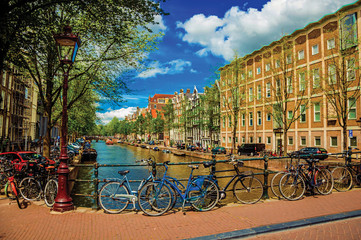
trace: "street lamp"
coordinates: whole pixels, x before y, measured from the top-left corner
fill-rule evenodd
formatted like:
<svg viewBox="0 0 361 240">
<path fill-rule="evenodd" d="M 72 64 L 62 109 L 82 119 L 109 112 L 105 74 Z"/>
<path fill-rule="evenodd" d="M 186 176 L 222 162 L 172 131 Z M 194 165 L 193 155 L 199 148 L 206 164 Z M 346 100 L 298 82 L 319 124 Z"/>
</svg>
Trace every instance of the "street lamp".
<svg viewBox="0 0 361 240">
<path fill-rule="evenodd" d="M 62 66 L 64 71 L 63 92 L 62 100 L 63 100 L 62 124 L 61 129 L 61 150 L 59 160 L 60 160 L 60 164 L 58 168 L 58 190 L 54 205 L 52 210 L 60 212 L 69 211 L 74 209 L 74 206 L 72 202 L 72 199 L 69 194 L 68 184 L 68 180 L 69 170 L 67 163 L 69 158 L 67 154 L 67 135 L 68 129 L 67 124 L 68 120 L 67 107 L 68 74 L 71 67 L 75 60 L 76 55 L 80 44 L 80 39 L 77 35 L 73 34 L 70 26 L 64 26 L 64 33 L 54 34 L 54 38 L 56 42 L 60 63 Z"/>
</svg>

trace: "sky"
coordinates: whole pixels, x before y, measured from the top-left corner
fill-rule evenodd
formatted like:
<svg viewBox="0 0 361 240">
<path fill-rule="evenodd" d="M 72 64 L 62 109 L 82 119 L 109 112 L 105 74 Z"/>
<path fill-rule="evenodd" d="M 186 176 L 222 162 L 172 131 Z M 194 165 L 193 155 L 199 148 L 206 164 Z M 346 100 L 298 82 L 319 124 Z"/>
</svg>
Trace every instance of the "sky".
<svg viewBox="0 0 361 240">
<path fill-rule="evenodd" d="M 114 117 L 121 119 L 135 111 L 137 107 L 144 108 L 148 106 L 148 97 L 157 94 L 173 94 L 182 90 L 197 88 L 199 92 L 203 92 L 203 88 L 213 83 L 217 77 L 216 72 L 219 68 L 229 63 L 236 53 L 241 57 L 261 48 L 286 35 L 290 34 L 296 30 L 304 28 L 308 24 L 319 20 L 324 16 L 335 12 L 343 6 L 354 2 L 357 0 L 168 0 L 160 6 L 170 15 L 164 16 L 156 16 L 157 25 L 150 26 L 153 31 L 165 34 L 159 39 L 158 50 L 150 53 L 147 60 L 147 69 L 136 73 L 134 79 L 127 85 L 133 92 L 123 96 L 126 101 L 120 107 L 101 102 L 100 111 L 96 113 L 102 124 L 106 124 Z"/>
</svg>

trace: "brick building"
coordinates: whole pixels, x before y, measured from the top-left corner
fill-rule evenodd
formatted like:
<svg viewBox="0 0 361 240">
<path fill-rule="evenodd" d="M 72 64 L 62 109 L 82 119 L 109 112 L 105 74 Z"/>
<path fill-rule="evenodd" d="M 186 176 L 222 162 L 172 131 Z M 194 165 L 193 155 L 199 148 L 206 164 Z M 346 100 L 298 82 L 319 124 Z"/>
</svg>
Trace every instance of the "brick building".
<svg viewBox="0 0 361 240">
<path fill-rule="evenodd" d="M 325 16 L 317 22 L 310 23 L 305 27 L 294 32 L 221 68 L 221 77 L 219 83 L 221 91 L 221 145 L 230 150 L 233 140 L 238 145 L 245 143 L 266 143 L 266 149 L 276 151 L 281 147 L 286 146 L 288 151 L 296 150 L 306 146 L 317 146 L 326 148 L 330 152 L 341 152 L 343 148 L 344 137 L 347 133 L 347 146 L 357 146 L 361 149 L 361 126 L 360 69 L 360 54 L 359 50 L 361 31 L 361 1 L 345 6 L 335 13 Z M 236 125 L 236 133 L 234 139 L 232 123 Z M 341 115 L 339 107 L 345 109 Z M 232 113 L 236 113 L 236 118 L 232 117 Z"/>
</svg>

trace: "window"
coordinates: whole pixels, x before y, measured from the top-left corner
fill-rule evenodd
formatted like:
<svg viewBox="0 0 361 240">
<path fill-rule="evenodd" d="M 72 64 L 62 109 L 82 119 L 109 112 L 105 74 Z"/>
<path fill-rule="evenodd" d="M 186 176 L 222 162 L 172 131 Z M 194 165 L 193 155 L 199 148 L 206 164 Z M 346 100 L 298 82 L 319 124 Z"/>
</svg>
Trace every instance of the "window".
<svg viewBox="0 0 361 240">
<path fill-rule="evenodd" d="M 242 137 L 242 143 L 245 143 L 245 137 Z"/>
<path fill-rule="evenodd" d="M 304 50 L 300 50 L 298 53 L 298 60 L 300 60 L 304 59 Z"/>
<path fill-rule="evenodd" d="M 246 122 L 245 118 L 245 114 L 242 114 L 242 118 L 241 122 L 242 126 L 245 126 L 245 120 Z"/>
<path fill-rule="evenodd" d="M 291 54 L 288 54 L 286 57 L 286 62 L 287 64 L 291 64 L 292 62 L 292 58 Z"/>
<path fill-rule="evenodd" d="M 241 73 L 241 80 L 244 80 L 245 78 L 245 73 Z"/>
<path fill-rule="evenodd" d="M 302 123 L 306 122 L 306 109 L 305 105 L 301 105 L 300 108 L 300 122 Z"/>
<path fill-rule="evenodd" d="M 223 128 L 225 128 L 225 120 L 226 122 L 225 117 L 223 117 L 223 121 L 222 122 Z"/>
<path fill-rule="evenodd" d="M 320 122 L 321 120 L 320 104 L 321 103 L 315 103 L 314 106 L 314 121 L 316 122 Z"/>
<path fill-rule="evenodd" d="M 357 106 L 356 99 L 354 98 L 349 98 L 348 101 L 348 106 L 349 110 L 348 119 L 356 119 L 356 104 Z"/>
<path fill-rule="evenodd" d="M 318 67 L 317 69 L 313 69 L 313 88 L 319 88 L 320 86 L 320 75 Z"/>
<path fill-rule="evenodd" d="M 154 105 L 154 109 L 158 108 L 157 107 L 155 103 Z"/>
<path fill-rule="evenodd" d="M 288 119 L 292 119 L 293 117 L 293 111 L 288 111 L 287 119 L 288 117 Z"/>
<path fill-rule="evenodd" d="M 312 48 L 312 55 L 315 55 L 319 53 L 319 45 L 317 44 L 315 45 L 313 45 Z"/>
<path fill-rule="evenodd" d="M 259 101 L 262 97 L 262 90 L 260 85 L 258 86 L 257 87 L 257 98 Z"/>
<path fill-rule="evenodd" d="M 270 63 L 267 63 L 265 66 L 265 70 L 266 72 L 270 70 Z"/>
<path fill-rule="evenodd" d="M 258 143 L 262 143 L 262 137 L 258 137 Z"/>
<path fill-rule="evenodd" d="M 332 39 L 328 39 L 327 42 L 327 49 L 329 50 L 335 48 L 335 40 L 333 37 Z"/>
<path fill-rule="evenodd" d="M 287 93 L 292 93 L 293 92 L 292 79 L 291 77 L 287 77 Z"/>
<path fill-rule="evenodd" d="M 347 70 L 347 79 L 348 81 L 352 81 L 355 80 L 355 59 L 353 58 L 346 60 Z"/>
<path fill-rule="evenodd" d="M 225 137 L 223 137 L 222 142 L 225 143 L 226 141 L 225 142 Z"/>
<path fill-rule="evenodd" d="M 257 75 L 261 74 L 261 67 L 257 67 L 256 71 Z"/>
<path fill-rule="evenodd" d="M 336 66 L 334 64 L 330 64 L 328 67 L 328 72 L 329 84 L 336 84 Z"/>
<path fill-rule="evenodd" d="M 275 60 L 275 67 L 278 68 L 280 67 L 280 60 Z"/>
<path fill-rule="evenodd" d="M 321 146 L 321 137 L 320 136 L 316 136 L 315 139 L 315 146 Z"/>
<path fill-rule="evenodd" d="M 304 72 L 300 72 L 302 73 L 299 73 L 299 91 L 304 91 L 306 87 L 305 77 L 305 73 Z"/>
<path fill-rule="evenodd" d="M 249 70 L 248 74 L 248 78 L 249 76 L 251 78 L 253 75 L 252 70 Z"/>
<path fill-rule="evenodd" d="M 357 147 L 357 137 L 354 137 L 350 138 L 350 146 L 353 147 Z"/>
<path fill-rule="evenodd" d="M 288 138 L 288 145 L 293 145 L 293 137 L 291 136 L 289 137 Z"/>
<path fill-rule="evenodd" d="M 231 137 L 228 137 L 228 143 L 231 143 L 232 141 Z"/>
<path fill-rule="evenodd" d="M 250 112 L 249 115 L 249 126 L 253 126 L 253 112 Z"/>
<path fill-rule="evenodd" d="M 249 91 L 249 100 L 250 102 L 253 101 L 253 88 L 250 88 Z"/>
<path fill-rule="evenodd" d="M 267 113 L 267 121 L 271 121 L 271 113 Z"/>
<path fill-rule="evenodd" d="M 306 137 L 305 136 L 301 136 L 301 146 L 306 146 Z"/>
<path fill-rule="evenodd" d="M 258 111 L 257 114 L 257 125 L 262 125 L 262 115 L 261 111 Z"/>
<path fill-rule="evenodd" d="M 340 23 L 340 27 L 341 33 L 340 32 L 341 38 L 341 49 L 344 50 L 354 46 L 358 44 L 357 39 L 357 33 L 356 16 L 356 12 L 352 14 L 348 15 L 341 19 Z"/>
<path fill-rule="evenodd" d="M 276 81 L 276 94 L 279 95 L 281 94 L 281 82 L 278 78 Z"/>
<path fill-rule="evenodd" d="M 331 147 L 337 147 L 338 143 L 337 142 L 337 137 L 331 137 L 331 144 L 330 142 Z"/>
<path fill-rule="evenodd" d="M 158 102 L 161 103 L 165 103 L 165 100 L 163 99 L 159 99 Z"/>
<path fill-rule="evenodd" d="M 253 143 L 253 137 L 250 137 L 249 139 L 250 143 Z"/>
<path fill-rule="evenodd" d="M 267 137 L 267 144 L 271 144 L 271 137 Z"/>
<path fill-rule="evenodd" d="M 266 86 L 266 96 L 267 98 L 271 97 L 271 83 L 267 83 Z"/>
</svg>

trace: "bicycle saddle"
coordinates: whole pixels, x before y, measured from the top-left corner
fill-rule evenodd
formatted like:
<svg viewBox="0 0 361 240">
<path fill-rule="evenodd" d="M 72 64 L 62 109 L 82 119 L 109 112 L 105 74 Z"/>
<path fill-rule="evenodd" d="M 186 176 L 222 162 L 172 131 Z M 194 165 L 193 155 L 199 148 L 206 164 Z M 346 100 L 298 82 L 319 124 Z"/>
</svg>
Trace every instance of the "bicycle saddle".
<svg viewBox="0 0 361 240">
<path fill-rule="evenodd" d="M 199 166 L 197 165 L 189 165 L 187 166 L 193 169 L 198 169 Z"/>
<path fill-rule="evenodd" d="M 129 173 L 131 171 L 127 170 L 122 170 L 124 171 L 118 171 L 119 174 L 123 176 Z"/>
</svg>

